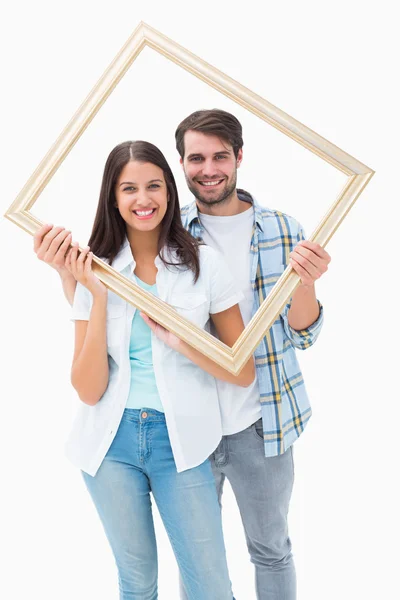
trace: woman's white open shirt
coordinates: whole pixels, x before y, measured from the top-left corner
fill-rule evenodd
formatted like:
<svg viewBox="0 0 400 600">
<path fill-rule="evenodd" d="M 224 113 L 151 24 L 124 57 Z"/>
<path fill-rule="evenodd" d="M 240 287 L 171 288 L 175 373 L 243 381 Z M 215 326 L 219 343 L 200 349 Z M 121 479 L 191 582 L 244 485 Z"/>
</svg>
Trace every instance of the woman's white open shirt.
<svg viewBox="0 0 400 600">
<path fill-rule="evenodd" d="M 172 350 L 152 333 L 153 364 L 157 385 L 164 410 L 173 454 L 178 472 L 197 466 L 206 460 L 217 446 L 222 436 L 221 418 L 215 379 L 176 351 Z M 117 432 L 125 407 L 129 392 L 131 371 L 130 367 L 129 350 L 132 320 L 136 309 L 109 290 L 107 310 L 107 339 L 109 359 L 109 383 L 105 393 L 94 407 L 81 402 L 66 447 L 66 454 L 73 464 L 92 476 L 96 474 Z M 200 277 L 194 285 L 192 271 L 181 267 L 167 267 L 158 256 L 155 261 L 158 270 L 156 280 L 158 296 L 199 327 L 205 328 L 211 314 L 225 310 L 242 300 L 242 293 L 236 289 L 232 277 L 221 255 L 208 246 L 200 246 Z M 72 320 L 89 320 L 92 301 L 91 292 L 78 283 L 76 290 L 72 312 Z M 113 263 L 113 268 L 127 277 L 131 277 L 135 268 L 135 262 L 127 239 Z M 169 252 L 166 259 L 178 262 L 175 252 Z M 145 397 L 142 406 L 146 407 Z"/>
</svg>

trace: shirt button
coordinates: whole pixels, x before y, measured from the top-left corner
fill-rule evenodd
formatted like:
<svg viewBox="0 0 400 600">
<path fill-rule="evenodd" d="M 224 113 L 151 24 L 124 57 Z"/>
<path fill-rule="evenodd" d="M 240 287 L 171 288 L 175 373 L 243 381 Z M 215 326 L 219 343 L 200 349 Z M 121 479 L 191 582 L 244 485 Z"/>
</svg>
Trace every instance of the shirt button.
<svg viewBox="0 0 400 600">
<path fill-rule="evenodd" d="M 148 414 L 147 412 L 143 412 L 142 414 L 142 418 L 145 419 L 147 418 Z"/>
</svg>

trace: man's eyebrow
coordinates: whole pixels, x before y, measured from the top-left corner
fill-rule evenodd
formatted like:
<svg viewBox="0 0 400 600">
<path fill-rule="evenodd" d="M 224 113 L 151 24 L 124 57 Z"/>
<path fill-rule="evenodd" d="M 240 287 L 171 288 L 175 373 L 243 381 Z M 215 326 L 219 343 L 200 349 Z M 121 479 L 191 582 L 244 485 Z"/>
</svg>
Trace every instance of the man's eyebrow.
<svg viewBox="0 0 400 600">
<path fill-rule="evenodd" d="M 126 185 L 136 185 L 136 183 L 135 182 L 125 181 L 120 183 L 119 186 Z M 163 183 L 161 179 L 152 179 L 147 182 L 147 184 L 157 182 Z"/>
<path fill-rule="evenodd" d="M 218 151 L 213 154 L 214 156 L 217 155 L 230 155 L 231 153 L 231 151 L 227 150 L 220 150 L 222 151 Z M 203 157 L 203 154 L 201 153 L 191 153 L 193 154 L 189 154 L 187 158 L 190 159 L 197 156 L 202 157 Z"/>
</svg>

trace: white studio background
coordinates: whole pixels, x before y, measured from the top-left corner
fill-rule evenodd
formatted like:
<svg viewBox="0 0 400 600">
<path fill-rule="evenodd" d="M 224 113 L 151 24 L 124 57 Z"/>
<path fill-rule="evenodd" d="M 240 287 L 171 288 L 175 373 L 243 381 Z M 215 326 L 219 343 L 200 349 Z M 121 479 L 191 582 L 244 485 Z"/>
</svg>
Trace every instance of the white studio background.
<svg viewBox="0 0 400 600">
<path fill-rule="evenodd" d="M 395 290 L 399 222 L 397 174 L 399 125 L 398 116 L 396 20 L 388 2 L 372 3 L 358 1 L 279 3 L 246 1 L 242 3 L 135 2 L 119 1 L 58 4 L 40 0 L 32 4 L 24 0 L 4 9 L 1 24 L 2 87 L 0 119 L 2 180 L 1 215 L 6 210 L 68 121 L 141 19 L 262 96 L 377 171 L 373 179 L 327 247 L 333 262 L 317 289 L 326 311 L 325 326 L 317 345 L 299 356 L 314 410 L 313 418 L 295 448 L 296 481 L 290 510 L 290 528 L 297 568 L 299 600 L 371 599 L 396 596 L 399 523 L 397 444 L 399 390 L 394 376 L 399 332 Z M 63 447 L 78 401 L 68 381 L 74 331 L 56 273 L 34 257 L 31 237 L 5 219 L 0 220 L 1 275 L 1 407 L 0 463 L 2 488 L 0 499 L 0 597 L 15 600 L 32 596 L 50 600 L 118 599 L 117 578 L 111 552 L 79 473 L 64 458 Z M 331 167 L 147 48 L 79 141 L 32 210 L 40 219 L 70 227 L 80 243 L 87 243 L 105 157 L 115 144 L 127 139 L 147 139 L 162 147 L 176 175 L 183 205 L 189 201 L 173 142 L 174 126 L 194 109 L 217 106 L 234 112 L 244 122 L 245 160 L 239 174 L 239 185 L 251 191 L 261 203 L 296 216 L 310 233 L 337 195 L 345 179 Z M 254 600 L 253 567 L 249 562 L 238 509 L 228 484 L 224 496 L 223 518 L 231 577 L 237 600 Z M 178 599 L 177 570 L 169 543 L 155 510 L 159 550 L 161 599 Z"/>
</svg>

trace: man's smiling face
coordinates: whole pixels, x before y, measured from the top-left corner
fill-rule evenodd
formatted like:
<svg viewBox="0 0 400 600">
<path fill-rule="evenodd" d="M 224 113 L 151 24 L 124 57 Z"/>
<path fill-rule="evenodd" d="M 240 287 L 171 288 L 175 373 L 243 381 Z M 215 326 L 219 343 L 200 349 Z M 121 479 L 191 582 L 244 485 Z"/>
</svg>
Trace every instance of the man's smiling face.
<svg viewBox="0 0 400 600">
<path fill-rule="evenodd" d="M 205 206 L 211 206 L 227 202 L 236 193 L 237 171 L 242 159 L 242 150 L 240 149 L 236 159 L 232 146 L 227 142 L 214 135 L 209 135 L 192 130 L 185 132 L 184 141 L 184 158 L 181 159 L 187 184 L 190 190 L 199 202 Z"/>
</svg>

